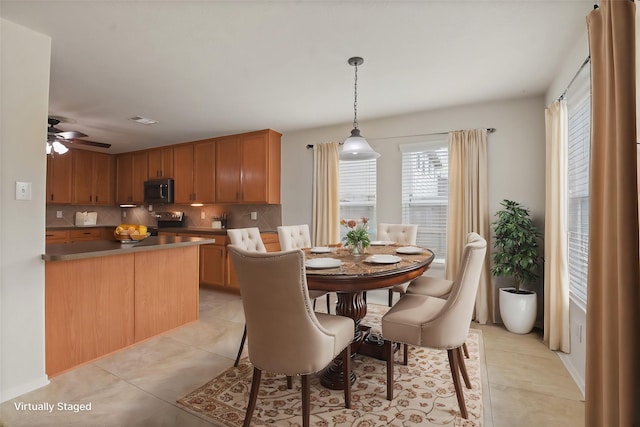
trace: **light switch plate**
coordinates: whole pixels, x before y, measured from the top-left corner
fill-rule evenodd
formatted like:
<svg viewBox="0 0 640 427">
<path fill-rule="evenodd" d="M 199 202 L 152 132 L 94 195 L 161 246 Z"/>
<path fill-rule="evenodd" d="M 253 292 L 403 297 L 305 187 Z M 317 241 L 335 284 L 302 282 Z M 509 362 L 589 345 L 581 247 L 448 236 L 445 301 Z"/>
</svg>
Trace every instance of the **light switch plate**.
<svg viewBox="0 0 640 427">
<path fill-rule="evenodd" d="M 30 182 L 16 182 L 16 194 L 15 196 L 16 200 L 31 200 L 32 198 L 31 191 L 32 187 L 32 183 Z"/>
</svg>

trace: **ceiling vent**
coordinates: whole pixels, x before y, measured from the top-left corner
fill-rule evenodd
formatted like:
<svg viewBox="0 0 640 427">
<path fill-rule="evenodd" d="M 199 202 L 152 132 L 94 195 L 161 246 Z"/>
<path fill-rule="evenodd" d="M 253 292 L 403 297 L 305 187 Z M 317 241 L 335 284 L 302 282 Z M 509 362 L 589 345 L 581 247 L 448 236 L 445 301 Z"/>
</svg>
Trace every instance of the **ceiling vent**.
<svg viewBox="0 0 640 427">
<path fill-rule="evenodd" d="M 128 119 L 136 122 L 147 125 L 150 125 L 158 123 L 158 121 L 151 119 L 139 116 L 135 116 Z"/>
</svg>

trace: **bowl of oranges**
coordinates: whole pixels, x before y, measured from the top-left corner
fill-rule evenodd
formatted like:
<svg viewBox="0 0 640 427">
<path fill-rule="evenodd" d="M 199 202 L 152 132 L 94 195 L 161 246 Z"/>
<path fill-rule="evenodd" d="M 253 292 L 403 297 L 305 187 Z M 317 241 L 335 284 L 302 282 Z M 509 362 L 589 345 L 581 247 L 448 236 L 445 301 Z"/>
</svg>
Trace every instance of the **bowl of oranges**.
<svg viewBox="0 0 640 427">
<path fill-rule="evenodd" d="M 145 239 L 151 235 L 147 232 L 147 228 L 145 225 L 125 224 L 119 224 L 114 231 L 114 237 L 118 240 L 123 243 L 133 243 L 141 241 Z"/>
</svg>

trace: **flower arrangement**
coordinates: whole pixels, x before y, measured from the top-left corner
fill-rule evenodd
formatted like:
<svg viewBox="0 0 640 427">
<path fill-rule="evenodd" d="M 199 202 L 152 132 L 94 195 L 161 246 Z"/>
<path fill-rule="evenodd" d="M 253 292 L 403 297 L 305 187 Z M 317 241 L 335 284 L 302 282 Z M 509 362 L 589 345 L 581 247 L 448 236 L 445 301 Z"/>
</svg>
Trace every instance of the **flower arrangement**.
<svg viewBox="0 0 640 427">
<path fill-rule="evenodd" d="M 345 244 L 352 252 L 355 255 L 363 254 L 366 247 L 370 246 L 370 238 L 368 230 L 368 218 L 362 217 L 359 222 L 355 220 L 346 220 L 342 219 L 339 223 L 348 230 L 343 240 Z"/>
</svg>

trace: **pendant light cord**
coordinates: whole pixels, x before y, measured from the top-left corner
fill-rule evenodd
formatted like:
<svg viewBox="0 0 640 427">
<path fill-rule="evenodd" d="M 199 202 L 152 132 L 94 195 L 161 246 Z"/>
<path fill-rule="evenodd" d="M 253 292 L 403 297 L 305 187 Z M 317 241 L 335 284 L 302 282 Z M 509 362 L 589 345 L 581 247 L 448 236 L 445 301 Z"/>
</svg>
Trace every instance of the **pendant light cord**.
<svg viewBox="0 0 640 427">
<path fill-rule="evenodd" d="M 357 112 L 357 75 L 358 67 L 357 63 L 353 66 L 355 67 L 354 88 L 354 118 L 353 125 L 354 129 L 358 129 Z"/>
</svg>

